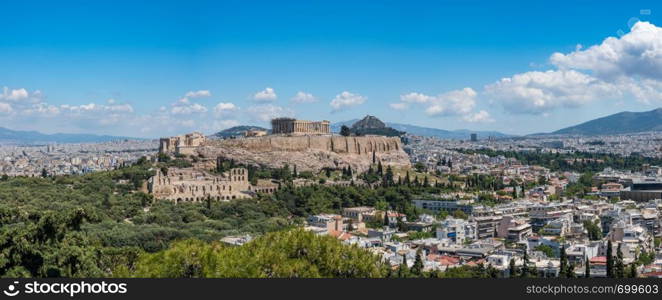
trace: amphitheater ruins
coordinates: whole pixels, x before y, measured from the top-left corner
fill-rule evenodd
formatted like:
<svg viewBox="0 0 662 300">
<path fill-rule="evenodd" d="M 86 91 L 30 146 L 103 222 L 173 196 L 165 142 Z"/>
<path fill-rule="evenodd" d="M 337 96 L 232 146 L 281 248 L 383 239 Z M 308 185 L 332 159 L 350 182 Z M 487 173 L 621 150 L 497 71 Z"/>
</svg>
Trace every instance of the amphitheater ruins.
<svg viewBox="0 0 662 300">
<path fill-rule="evenodd" d="M 208 200 L 226 200 L 246 198 L 250 197 L 258 193 L 273 193 L 277 189 L 278 185 L 265 181 L 260 181 L 255 187 L 249 183 L 248 176 L 248 171 L 244 168 L 235 168 L 231 169 L 227 172 L 218 175 L 203 171 L 190 168 L 185 169 L 179 168 L 170 168 L 165 172 L 161 170 L 157 170 L 155 176 L 151 177 L 148 182 L 148 190 L 156 199 L 173 201 L 177 203 L 182 202 L 199 202 Z"/>
</svg>

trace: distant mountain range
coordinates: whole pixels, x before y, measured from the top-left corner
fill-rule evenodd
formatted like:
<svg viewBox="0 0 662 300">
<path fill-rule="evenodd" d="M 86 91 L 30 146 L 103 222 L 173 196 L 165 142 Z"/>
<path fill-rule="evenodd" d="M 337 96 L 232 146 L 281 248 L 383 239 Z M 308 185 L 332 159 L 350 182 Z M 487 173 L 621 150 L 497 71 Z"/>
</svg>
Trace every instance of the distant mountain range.
<svg viewBox="0 0 662 300">
<path fill-rule="evenodd" d="M 642 112 L 622 112 L 585 122 L 578 125 L 569 127 L 552 132 L 551 134 L 578 135 L 592 135 L 615 134 L 633 133 L 651 131 L 662 131 L 662 107 L 654 110 Z"/>
<path fill-rule="evenodd" d="M 446 130 L 399 123 L 386 122 L 385 125 L 399 131 L 403 131 L 412 135 L 436 137 L 444 139 L 469 139 L 471 133 L 476 133 L 479 139 L 483 139 L 489 137 L 501 138 L 512 137 L 509 135 L 495 131 L 474 131 L 463 129 L 450 131 Z M 334 132 L 339 132 L 342 125 L 351 126 L 358 121 L 358 119 L 350 120 L 331 124 L 331 130 Z"/>
<path fill-rule="evenodd" d="M 578 125 L 565 128 L 549 133 L 536 133 L 528 136 L 553 135 L 591 135 L 614 134 L 633 133 L 651 131 L 662 131 L 662 107 L 654 110 L 643 112 L 622 112 L 585 122 Z M 356 119 L 334 123 L 330 125 L 332 133 L 339 133 L 341 126 L 345 125 L 363 134 L 384 134 L 384 130 L 396 133 L 400 131 L 414 135 L 436 137 L 444 139 L 469 139 L 471 133 L 476 133 L 479 139 L 484 139 L 489 137 L 500 138 L 517 137 L 496 131 L 476 131 L 464 129 L 454 130 L 447 130 L 399 123 L 383 122 L 375 117 L 367 116 L 363 120 Z M 243 135 L 246 130 L 269 130 L 258 126 L 236 126 L 211 135 L 219 138 Z"/>
<path fill-rule="evenodd" d="M 0 144 L 35 144 L 58 143 L 92 143 L 105 142 L 117 140 L 133 139 L 135 140 L 139 138 L 103 135 L 87 134 L 68 134 L 64 133 L 46 134 L 35 131 L 25 131 L 13 130 L 1 127 L 0 128 Z"/>
</svg>

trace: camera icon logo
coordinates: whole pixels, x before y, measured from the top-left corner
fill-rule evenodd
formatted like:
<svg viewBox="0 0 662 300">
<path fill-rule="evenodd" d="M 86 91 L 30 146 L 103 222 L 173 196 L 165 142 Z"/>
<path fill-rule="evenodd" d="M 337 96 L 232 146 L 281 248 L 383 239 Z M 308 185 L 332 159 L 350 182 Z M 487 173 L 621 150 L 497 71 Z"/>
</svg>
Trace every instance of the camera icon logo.
<svg viewBox="0 0 662 300">
<path fill-rule="evenodd" d="M 10 284 L 7 289 L 8 290 L 3 290 L 3 293 L 8 296 L 12 297 L 17 295 L 21 292 L 17 289 L 16 284 L 17 286 L 19 282 L 18 281 L 14 281 L 13 284 Z"/>
</svg>

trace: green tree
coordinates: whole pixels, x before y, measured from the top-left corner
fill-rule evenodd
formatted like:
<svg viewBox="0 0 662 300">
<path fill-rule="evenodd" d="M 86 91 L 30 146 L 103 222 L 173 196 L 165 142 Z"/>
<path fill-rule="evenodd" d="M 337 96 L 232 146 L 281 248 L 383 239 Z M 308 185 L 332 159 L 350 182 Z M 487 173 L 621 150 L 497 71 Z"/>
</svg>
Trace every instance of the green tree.
<svg viewBox="0 0 662 300">
<path fill-rule="evenodd" d="M 564 244 L 561 248 L 560 253 L 560 259 L 559 276 L 561 277 L 565 277 L 567 274 L 568 263 L 567 258 L 565 247 L 565 245 Z"/>
<path fill-rule="evenodd" d="M 469 217 L 464 212 L 458 209 L 453 212 L 453 217 L 456 218 L 462 219 L 466 219 Z"/>
<path fill-rule="evenodd" d="M 547 257 L 552 258 L 554 257 L 554 252 L 551 246 L 547 245 L 539 245 L 535 247 L 534 250 L 543 252 Z"/>
<path fill-rule="evenodd" d="M 341 128 L 340 133 L 341 135 L 346 137 L 351 135 L 351 132 L 349 127 L 345 125 L 342 125 Z"/>
<path fill-rule="evenodd" d="M 320 236 L 299 229 L 266 234 L 240 247 L 226 247 L 215 242 L 211 243 L 190 239 L 174 243 L 166 250 L 141 256 L 133 270 L 124 269 L 114 272 L 119 277 L 175 278 L 196 277 L 223 278 L 272 278 L 295 277 L 311 278 L 328 277 L 346 278 L 361 277 L 384 277 L 387 273 L 387 267 L 378 256 L 358 247 L 344 245 L 334 238 L 327 236 Z"/>
<path fill-rule="evenodd" d="M 528 251 L 526 250 L 524 250 L 523 263 L 523 265 L 520 271 L 520 277 L 525 278 L 529 277 L 530 276 L 529 269 L 529 264 L 530 262 L 528 256 Z"/>
<path fill-rule="evenodd" d="M 588 257 L 586 257 L 585 260 L 585 278 L 590 278 L 590 263 Z"/>
<path fill-rule="evenodd" d="M 636 267 L 636 263 L 635 265 L 634 263 L 630 265 L 629 276 L 631 278 L 637 278 L 638 276 Z"/>
<path fill-rule="evenodd" d="M 407 264 L 406 256 L 403 253 L 402 258 L 402 262 L 399 267 L 398 270 L 398 278 L 406 278 L 410 277 L 410 271 Z"/>
<path fill-rule="evenodd" d="M 625 276 L 625 268 L 623 260 L 623 254 L 621 250 L 621 247 L 622 243 L 619 243 L 617 249 L 617 258 L 615 264 L 615 277 L 618 278 L 624 278 Z"/>
<path fill-rule="evenodd" d="M 517 268 L 515 263 L 515 259 L 513 258 L 512 257 L 509 263 L 509 277 L 512 278 L 516 277 L 518 272 L 517 273 Z"/>
<path fill-rule="evenodd" d="M 424 265 L 422 259 L 421 251 L 420 248 L 417 252 L 416 256 L 415 261 L 411 269 L 412 276 L 413 275 L 414 275 L 418 277 L 422 276 L 422 273 Z"/>
<path fill-rule="evenodd" d="M 608 278 L 614 278 L 614 264 L 613 257 L 612 242 L 608 241 L 607 245 L 606 258 L 607 262 L 606 263 L 606 273 Z"/>
<path fill-rule="evenodd" d="M 575 271 L 574 273 L 575 268 L 575 264 L 569 264 L 566 271 L 566 278 L 575 278 L 576 276 Z"/>
</svg>

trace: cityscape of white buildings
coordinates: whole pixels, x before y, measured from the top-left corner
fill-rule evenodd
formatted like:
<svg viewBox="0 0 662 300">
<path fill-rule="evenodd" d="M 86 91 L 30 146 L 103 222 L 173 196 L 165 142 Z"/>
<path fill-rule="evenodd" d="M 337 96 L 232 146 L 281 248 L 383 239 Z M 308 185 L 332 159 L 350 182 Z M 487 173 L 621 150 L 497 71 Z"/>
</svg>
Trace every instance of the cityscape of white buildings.
<svg viewBox="0 0 662 300">
<path fill-rule="evenodd" d="M 143 156 L 149 157 L 154 156 L 158 148 L 158 142 L 154 140 L 119 140 L 110 142 L 98 143 L 65 144 L 29 145 L 22 146 L 18 145 L 0 145 L 0 174 L 11 176 L 41 176 L 44 171 L 49 175 L 83 174 L 96 171 L 111 170 L 120 166 L 133 163 Z"/>
</svg>

